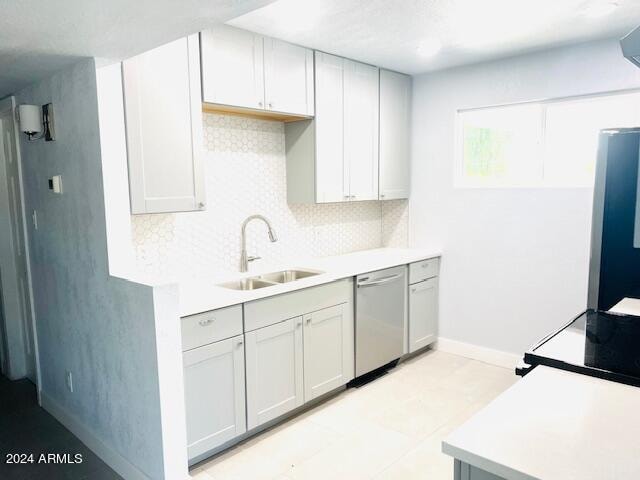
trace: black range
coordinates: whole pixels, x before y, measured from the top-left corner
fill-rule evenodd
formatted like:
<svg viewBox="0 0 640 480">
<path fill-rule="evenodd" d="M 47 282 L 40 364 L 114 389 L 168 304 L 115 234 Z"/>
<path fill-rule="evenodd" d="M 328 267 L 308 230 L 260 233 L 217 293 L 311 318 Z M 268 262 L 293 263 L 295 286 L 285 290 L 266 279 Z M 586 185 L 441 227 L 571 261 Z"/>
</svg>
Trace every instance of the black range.
<svg viewBox="0 0 640 480">
<path fill-rule="evenodd" d="M 640 317 L 636 316 L 591 310 L 587 310 L 559 330 L 546 337 L 524 354 L 524 361 L 530 368 L 540 365 L 544 365 L 615 381 L 640 387 Z"/>
</svg>

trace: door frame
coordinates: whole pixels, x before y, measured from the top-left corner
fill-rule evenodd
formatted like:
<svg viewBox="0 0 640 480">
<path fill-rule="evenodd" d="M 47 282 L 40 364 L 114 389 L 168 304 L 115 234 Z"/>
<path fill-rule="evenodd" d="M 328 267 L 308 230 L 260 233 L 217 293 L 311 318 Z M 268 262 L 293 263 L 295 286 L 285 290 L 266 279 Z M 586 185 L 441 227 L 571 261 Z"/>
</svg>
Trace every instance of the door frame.
<svg viewBox="0 0 640 480">
<path fill-rule="evenodd" d="M 9 117 L 13 123 L 14 131 L 14 140 L 16 148 L 16 160 L 18 171 L 18 186 L 21 208 L 19 213 L 23 232 L 22 238 L 24 243 L 22 247 L 25 254 L 25 264 L 27 279 L 27 293 L 26 298 L 27 306 L 27 316 L 23 319 L 25 331 L 31 329 L 33 342 L 32 349 L 34 356 L 34 370 L 32 379 L 36 384 L 39 404 L 40 402 L 40 390 L 41 380 L 38 341 L 32 282 L 31 261 L 29 247 L 29 239 L 27 225 L 27 219 L 25 207 L 24 182 L 23 169 L 20 142 L 20 135 L 19 126 L 14 113 L 16 108 L 16 100 L 14 96 L 10 96 L 0 100 L 0 117 Z M 3 128 L 0 122 L 0 135 L 3 135 Z"/>
</svg>

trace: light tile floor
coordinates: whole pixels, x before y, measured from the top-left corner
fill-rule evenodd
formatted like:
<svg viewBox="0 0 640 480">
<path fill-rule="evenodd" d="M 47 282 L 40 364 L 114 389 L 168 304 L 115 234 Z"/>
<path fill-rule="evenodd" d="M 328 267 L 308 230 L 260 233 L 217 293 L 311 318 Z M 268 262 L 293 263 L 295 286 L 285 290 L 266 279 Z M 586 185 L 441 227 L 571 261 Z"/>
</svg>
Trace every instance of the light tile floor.
<svg viewBox="0 0 640 480">
<path fill-rule="evenodd" d="M 229 450 L 192 470 L 190 475 L 197 480 L 356 480 L 361 479 L 392 480 L 399 479 L 453 480 L 453 460 L 441 452 L 441 442 L 444 437 L 516 381 L 513 371 L 439 351 L 428 351 L 401 364 L 388 374 L 360 388 L 349 389 L 324 403 Z"/>
</svg>

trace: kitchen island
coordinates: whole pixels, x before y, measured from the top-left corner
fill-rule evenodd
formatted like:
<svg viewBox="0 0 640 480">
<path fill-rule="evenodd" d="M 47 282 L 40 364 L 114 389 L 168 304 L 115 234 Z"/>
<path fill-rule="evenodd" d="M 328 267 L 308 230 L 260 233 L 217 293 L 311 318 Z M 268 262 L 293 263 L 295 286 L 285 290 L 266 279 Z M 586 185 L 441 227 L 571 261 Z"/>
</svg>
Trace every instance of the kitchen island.
<svg viewBox="0 0 640 480">
<path fill-rule="evenodd" d="M 539 366 L 449 436 L 443 442 L 442 451 L 455 459 L 455 480 L 529 480 L 533 479 L 556 480 L 635 480 L 640 478 L 640 415 L 636 414 L 640 401 L 640 389 L 635 387 L 544 366 Z"/>
</svg>

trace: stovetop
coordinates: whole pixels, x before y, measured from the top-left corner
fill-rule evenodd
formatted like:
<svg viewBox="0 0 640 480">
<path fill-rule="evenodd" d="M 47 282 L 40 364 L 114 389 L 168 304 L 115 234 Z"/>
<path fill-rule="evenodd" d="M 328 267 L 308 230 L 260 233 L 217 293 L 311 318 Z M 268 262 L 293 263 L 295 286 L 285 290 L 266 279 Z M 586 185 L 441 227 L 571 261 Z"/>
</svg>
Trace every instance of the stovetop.
<svg viewBox="0 0 640 480">
<path fill-rule="evenodd" d="M 548 336 L 525 354 L 524 361 L 531 366 L 544 365 L 563 369 L 636 386 L 640 386 L 640 317 L 600 311 L 587 310 L 558 331 Z"/>
</svg>

